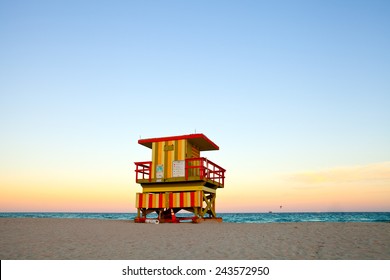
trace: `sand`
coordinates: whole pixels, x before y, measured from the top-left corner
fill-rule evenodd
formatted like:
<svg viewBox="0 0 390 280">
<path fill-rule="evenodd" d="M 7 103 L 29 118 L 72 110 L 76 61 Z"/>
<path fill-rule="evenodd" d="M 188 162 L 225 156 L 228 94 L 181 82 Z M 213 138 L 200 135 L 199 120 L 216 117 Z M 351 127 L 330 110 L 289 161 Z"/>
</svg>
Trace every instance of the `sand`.
<svg viewBox="0 0 390 280">
<path fill-rule="evenodd" d="M 244 260 L 249 259 L 286 260 L 313 260 L 324 259 L 337 260 L 341 259 L 352 260 L 390 260 L 390 223 L 286 223 L 264 224 L 210 223 L 193 224 L 189 223 L 173 224 L 136 224 L 131 221 L 78 219 L 60 219 L 0 218 L 0 260 L 58 259 L 62 260 L 71 259 L 103 260 L 148 259 L 166 260 L 185 259 L 231 259 Z"/>
</svg>

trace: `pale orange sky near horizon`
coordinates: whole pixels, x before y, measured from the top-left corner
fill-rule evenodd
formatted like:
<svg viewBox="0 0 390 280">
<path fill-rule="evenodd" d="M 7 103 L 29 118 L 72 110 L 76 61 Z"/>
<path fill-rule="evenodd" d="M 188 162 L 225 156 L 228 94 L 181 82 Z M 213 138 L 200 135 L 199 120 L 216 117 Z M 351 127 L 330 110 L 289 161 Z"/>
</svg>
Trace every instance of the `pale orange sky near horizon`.
<svg viewBox="0 0 390 280">
<path fill-rule="evenodd" d="M 225 189 L 219 189 L 217 193 L 217 212 L 289 212 L 364 211 L 390 211 L 390 161 L 362 166 L 344 167 L 323 170 L 300 172 L 292 174 L 278 174 L 260 177 L 256 180 L 240 180 L 239 173 L 228 172 Z M 10 173 L 5 177 L 3 173 L 0 179 L 0 211 L 5 212 L 51 212 L 135 212 L 135 193 L 141 191 L 141 187 L 134 182 L 134 174 L 130 172 L 122 177 L 116 177 L 110 175 L 91 177 L 75 174 L 66 176 L 53 173 L 45 176 L 33 172 L 26 174 L 20 171 L 19 175 Z"/>
</svg>

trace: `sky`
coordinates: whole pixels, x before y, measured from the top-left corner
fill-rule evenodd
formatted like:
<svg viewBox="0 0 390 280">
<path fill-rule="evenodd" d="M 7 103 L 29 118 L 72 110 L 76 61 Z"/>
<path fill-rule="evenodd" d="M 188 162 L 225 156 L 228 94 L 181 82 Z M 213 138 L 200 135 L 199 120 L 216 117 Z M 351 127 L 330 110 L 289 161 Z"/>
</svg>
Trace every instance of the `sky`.
<svg viewBox="0 0 390 280">
<path fill-rule="evenodd" d="M 288 212 L 327 211 L 390 211 L 390 16 L 390 1 L 217 1 L 36 1 L 0 0 L 0 212 L 19 211 L 104 212 L 135 212 L 135 193 L 143 190 L 135 183 L 134 162 L 151 160 L 151 150 L 138 144 L 138 139 L 198 133 L 203 133 L 220 147 L 220 151 L 211 151 L 201 154 L 226 169 L 225 188 L 217 191 L 217 212 L 257 212 L 280 211 Z"/>
</svg>

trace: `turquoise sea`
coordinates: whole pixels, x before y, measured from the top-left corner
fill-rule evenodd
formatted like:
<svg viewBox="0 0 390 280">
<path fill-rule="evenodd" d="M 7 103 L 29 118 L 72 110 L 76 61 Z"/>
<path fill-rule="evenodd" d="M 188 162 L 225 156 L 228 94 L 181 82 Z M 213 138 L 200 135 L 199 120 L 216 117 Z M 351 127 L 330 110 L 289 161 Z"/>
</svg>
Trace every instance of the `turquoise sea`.
<svg viewBox="0 0 390 280">
<path fill-rule="evenodd" d="M 390 212 L 306 212 L 304 213 L 219 213 L 218 216 L 222 217 L 224 222 L 239 223 L 277 223 L 300 222 L 383 222 L 390 223 Z M 65 218 L 88 219 L 119 220 L 133 220 L 137 214 L 133 213 L 83 213 L 35 212 L 18 212 L 6 213 L 0 213 L 0 218 Z M 181 214 L 179 212 L 177 216 L 186 216 L 186 214 Z"/>
</svg>

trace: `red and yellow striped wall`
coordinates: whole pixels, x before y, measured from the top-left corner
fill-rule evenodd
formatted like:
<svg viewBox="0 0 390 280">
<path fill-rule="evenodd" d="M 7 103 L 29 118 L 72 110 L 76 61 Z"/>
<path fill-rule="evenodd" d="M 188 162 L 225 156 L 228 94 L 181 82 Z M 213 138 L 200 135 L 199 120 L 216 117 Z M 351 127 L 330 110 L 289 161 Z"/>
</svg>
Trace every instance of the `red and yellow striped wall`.
<svg viewBox="0 0 390 280">
<path fill-rule="evenodd" d="M 196 191 L 192 192 L 180 192 L 172 193 L 174 192 L 166 193 L 136 193 L 136 208 L 177 208 L 198 207 L 202 207 L 203 199 L 203 191 Z"/>
<path fill-rule="evenodd" d="M 156 193 L 158 194 L 152 193 L 136 193 L 136 208 L 166 208 L 167 204 L 166 203 L 166 194 L 164 193 Z"/>
<path fill-rule="evenodd" d="M 164 172 L 163 177 L 166 178 L 173 178 L 172 167 L 173 161 L 182 160 L 193 157 L 199 157 L 200 153 L 199 148 L 190 143 L 185 139 L 181 140 L 177 140 L 154 142 L 152 144 L 152 179 L 156 178 L 156 169 L 157 165 L 163 165 Z"/>
<path fill-rule="evenodd" d="M 169 200 L 168 205 L 169 203 L 169 208 L 175 208 L 196 207 L 200 207 L 202 206 L 203 198 L 203 194 L 200 190 L 195 192 L 185 192 L 173 193 L 169 193 Z"/>
</svg>

